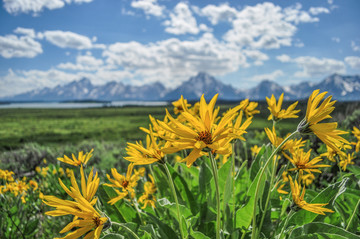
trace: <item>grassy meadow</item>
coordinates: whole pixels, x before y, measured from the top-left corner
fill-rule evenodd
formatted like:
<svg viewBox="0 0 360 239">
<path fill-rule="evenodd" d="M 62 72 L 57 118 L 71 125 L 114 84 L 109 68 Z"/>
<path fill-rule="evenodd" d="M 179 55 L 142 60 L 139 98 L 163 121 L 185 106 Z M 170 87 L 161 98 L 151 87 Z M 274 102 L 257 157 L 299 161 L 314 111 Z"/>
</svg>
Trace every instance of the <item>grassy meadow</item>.
<svg viewBox="0 0 360 239">
<path fill-rule="evenodd" d="M 308 210 L 300 210 L 292 201 L 293 190 L 286 182 L 283 174 L 292 164 L 279 152 L 279 159 L 271 161 L 272 154 L 277 152 L 263 129 L 276 125 L 276 131 L 283 137 L 296 130 L 299 123 L 305 116 L 308 101 L 300 101 L 297 108 L 301 110 L 296 119 L 285 119 L 275 123 L 267 119 L 270 113 L 266 102 L 259 102 L 257 109 L 261 111 L 254 116 L 244 135 L 245 141 L 232 141 L 232 155 L 216 156 L 218 169 L 212 163 L 212 157 L 203 156 L 198 158 L 190 168 L 177 161 L 177 157 L 184 158 L 191 150 L 183 150 L 178 153 L 166 155 L 167 163 L 156 163 L 145 166 L 146 172 L 137 178 L 135 194 L 110 205 L 110 200 L 121 194 L 111 187 L 103 185 L 114 175 L 113 168 L 117 169 L 121 175 L 125 175 L 129 162 L 123 159 L 127 155 L 126 144 L 146 139 L 146 134 L 139 127 L 149 128 L 149 114 L 160 120 L 164 120 L 165 108 L 174 116 L 173 106 L 143 107 L 139 106 L 77 109 L 0 109 L 0 181 L 8 188 L 12 187 L 10 182 L 27 183 L 26 193 L 21 195 L 6 193 L 0 183 L 0 238 L 51 238 L 61 236 L 60 231 L 72 220 L 70 216 L 53 217 L 44 214 L 52 208 L 43 204 L 43 195 L 52 195 L 69 200 L 68 196 L 58 181 L 58 177 L 68 186 L 74 184 L 69 173 L 72 169 L 79 184 L 84 187 L 82 180 L 90 180 L 94 176 L 87 175 L 92 166 L 99 175 L 100 183 L 97 194 L 98 200 L 94 207 L 106 214 L 101 220 L 106 221 L 101 238 L 197 238 L 201 239 L 216 238 L 360 238 L 360 214 L 356 214 L 360 201 L 358 197 L 360 189 L 356 181 L 360 180 L 359 153 L 351 154 L 355 163 L 348 162 L 348 171 L 342 170 L 338 162 L 331 162 L 323 156 L 325 163 L 330 165 L 314 178 L 307 178 L 306 202 L 329 203 L 326 216 L 320 216 Z M 351 133 L 353 126 L 360 127 L 360 102 L 337 102 L 329 120 L 338 122 L 338 128 Z M 80 151 L 89 152 L 94 149 L 84 175 L 78 172 L 79 168 L 60 162 L 57 158 L 73 154 L 77 157 Z M 303 137 L 303 148 L 311 151 L 312 158 L 320 156 L 328 149 L 315 135 Z M 240 102 L 220 102 L 220 116 Z M 281 183 L 285 190 L 291 194 L 281 194 L 277 188 Z M 351 142 L 357 139 L 350 134 L 345 137 Z M 137 165 L 134 174 L 141 175 L 141 168 Z M 282 108 L 287 108 L 292 102 L 284 102 Z M 68 235 L 80 231 L 72 228 Z M 99 217 L 96 225 L 103 225 Z M 252 147 L 256 145 L 260 147 L 255 151 Z M 298 173 L 291 176 L 298 177 L 302 180 Z M 149 189 L 150 184 L 155 190 Z M 172 187 L 170 182 L 174 178 Z"/>
</svg>

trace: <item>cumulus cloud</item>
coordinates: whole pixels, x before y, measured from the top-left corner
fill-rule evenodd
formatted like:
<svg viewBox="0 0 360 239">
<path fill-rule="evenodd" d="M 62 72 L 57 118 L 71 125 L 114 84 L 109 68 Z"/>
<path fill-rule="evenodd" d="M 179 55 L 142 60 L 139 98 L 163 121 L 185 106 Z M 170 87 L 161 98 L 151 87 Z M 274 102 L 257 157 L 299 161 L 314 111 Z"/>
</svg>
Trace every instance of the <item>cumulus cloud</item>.
<svg viewBox="0 0 360 239">
<path fill-rule="evenodd" d="M 222 4 L 218 6 L 210 4 L 201 9 L 198 14 L 205 16 L 209 19 L 212 24 L 215 25 L 219 23 L 217 22 L 224 21 L 232 21 L 236 16 L 238 12 L 235 8 L 231 7 L 227 4 Z"/>
<path fill-rule="evenodd" d="M 35 33 L 34 29 L 27 28 L 17 27 L 14 31 L 14 33 L 22 35 L 25 35 L 31 38 L 35 38 Z"/>
<path fill-rule="evenodd" d="M 346 68 L 344 62 L 333 59 L 327 58 L 319 58 L 308 56 L 303 56 L 295 58 L 292 58 L 285 54 L 278 56 L 277 55 L 276 59 L 284 63 L 290 63 L 288 62 L 294 63 L 303 70 L 295 72 L 294 76 L 302 78 L 311 77 L 320 77 L 331 74 L 336 73 L 342 73 L 342 74 L 346 72 Z"/>
<path fill-rule="evenodd" d="M 281 7 L 269 2 L 265 2 L 254 6 L 247 6 L 237 13 L 235 18 L 232 22 L 232 29 L 227 32 L 224 36 L 225 40 L 239 45 L 245 47 L 270 49 L 279 48 L 282 46 L 292 46 L 292 37 L 294 36 L 297 29 L 296 25 L 302 23 L 315 22 L 320 19 L 312 17 L 306 12 L 301 10 L 301 4 L 297 4 L 294 6 L 283 9 Z"/>
<path fill-rule="evenodd" d="M 98 59 L 93 56 L 90 54 L 86 55 L 81 55 L 77 56 L 76 60 L 76 64 L 68 62 L 66 63 L 62 63 L 58 65 L 58 68 L 67 70 L 82 71 L 95 71 L 99 69 L 104 63 L 102 59 Z"/>
<path fill-rule="evenodd" d="M 360 57 L 354 56 L 349 56 L 345 58 L 345 62 L 349 65 L 350 65 L 351 68 L 356 69 L 360 69 Z"/>
<path fill-rule="evenodd" d="M 249 81 L 254 81 L 258 82 L 264 80 L 270 80 L 274 81 L 278 78 L 284 75 L 284 72 L 280 70 L 276 70 L 271 73 L 258 75 L 254 76 L 249 79 Z"/>
<path fill-rule="evenodd" d="M 331 74 L 336 73 L 342 73 L 342 74 L 346 72 L 345 64 L 341 61 L 335 60 L 336 59 L 324 58 L 321 59 L 319 58 L 307 56 L 302 56 L 304 57 L 298 57 L 292 60 L 294 62 L 303 70 L 295 73 L 294 77 L 322 77 L 322 76 Z"/>
<path fill-rule="evenodd" d="M 7 12 L 11 14 L 28 13 L 33 13 L 33 15 L 36 15 L 42 11 L 46 8 L 47 9 L 52 10 L 64 7 L 65 3 L 69 4 L 73 2 L 78 3 L 88 3 L 92 1 L 93 0 L 3 0 L 4 7 Z"/>
<path fill-rule="evenodd" d="M 198 34 L 200 31 L 199 27 L 197 26 L 197 22 L 190 9 L 187 3 L 181 2 L 175 6 L 174 10 L 170 14 L 170 20 L 166 20 L 164 23 L 165 27 L 166 25 L 165 31 L 169 33 L 177 35 L 186 34 Z"/>
<path fill-rule="evenodd" d="M 101 44 L 93 44 L 93 43 L 90 38 L 87 37 L 73 32 L 56 30 L 54 31 L 46 31 L 41 34 L 40 38 L 43 37 L 48 41 L 53 44 L 61 48 L 71 48 L 80 50 L 84 49 L 99 48 L 105 48 L 105 46 Z"/>
<path fill-rule="evenodd" d="M 254 65 L 260 66 L 258 65 L 263 65 L 263 62 L 268 60 L 270 58 L 267 55 L 257 50 L 243 50 L 243 53 L 249 58 L 254 61 Z"/>
<path fill-rule="evenodd" d="M 281 62 L 290 62 L 291 60 L 291 59 L 288 55 L 284 54 L 281 55 L 276 57 L 276 59 L 280 61 Z"/>
<path fill-rule="evenodd" d="M 317 15 L 323 13 L 327 13 L 327 14 L 331 12 L 326 8 L 322 7 L 311 7 L 309 10 L 309 12 L 313 15 Z"/>
<path fill-rule="evenodd" d="M 116 43 L 111 45 L 104 51 L 103 55 L 106 59 L 107 64 L 118 66 L 141 76 L 148 82 L 159 81 L 169 86 L 174 86 L 179 84 L 186 79 L 200 71 L 205 71 L 214 75 L 221 75 L 238 70 L 240 66 L 246 66 L 246 58 L 241 52 L 239 48 L 233 45 L 223 42 L 218 41 L 211 33 L 205 33 L 201 38 L 191 41 L 180 41 L 179 39 L 173 38 L 145 45 L 138 42 Z"/>
<path fill-rule="evenodd" d="M 132 1 L 131 5 L 134 9 L 135 8 L 143 10 L 146 15 L 152 15 L 158 17 L 162 17 L 165 9 L 165 7 L 158 4 L 157 1 L 158 0 L 138 0 L 136 1 Z"/>
<path fill-rule="evenodd" d="M 28 35 L 21 36 L 19 37 L 15 35 L 7 35 L 3 36 L 0 36 L 0 55 L 5 58 L 23 57 L 28 58 L 32 58 L 43 52 L 41 44 L 33 39 L 33 38 L 28 36 Z"/>
</svg>

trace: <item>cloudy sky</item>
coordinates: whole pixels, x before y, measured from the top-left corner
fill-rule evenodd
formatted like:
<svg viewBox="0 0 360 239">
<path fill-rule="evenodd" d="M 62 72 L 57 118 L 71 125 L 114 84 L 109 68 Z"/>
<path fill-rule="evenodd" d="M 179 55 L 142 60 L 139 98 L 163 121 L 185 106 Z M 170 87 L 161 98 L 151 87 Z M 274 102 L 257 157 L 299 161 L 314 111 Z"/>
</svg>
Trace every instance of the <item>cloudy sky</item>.
<svg viewBox="0 0 360 239">
<path fill-rule="evenodd" d="M 89 78 L 94 84 L 103 84 L 110 81 L 121 81 L 127 84 L 139 85 L 159 81 L 168 87 L 173 87 L 202 71 L 210 73 L 225 83 L 241 89 L 253 87 L 264 79 L 273 80 L 282 85 L 290 85 L 304 80 L 316 82 L 333 73 L 350 74 L 360 74 L 360 0 L 266 1 L 251 0 L 219 1 L 121 0 L 2 0 L 2 6 L 0 10 L 0 97 L 8 96 L 37 88 L 52 87 L 85 77 Z"/>
</svg>

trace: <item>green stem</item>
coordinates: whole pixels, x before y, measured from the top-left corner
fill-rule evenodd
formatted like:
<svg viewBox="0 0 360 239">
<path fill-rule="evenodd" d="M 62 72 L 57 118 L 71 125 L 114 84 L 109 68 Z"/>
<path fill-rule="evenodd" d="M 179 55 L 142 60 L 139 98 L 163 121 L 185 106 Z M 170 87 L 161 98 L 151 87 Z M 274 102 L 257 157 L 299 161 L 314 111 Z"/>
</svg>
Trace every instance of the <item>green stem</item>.
<svg viewBox="0 0 360 239">
<path fill-rule="evenodd" d="M 142 225 L 146 225 L 145 221 L 143 221 L 140 211 L 140 210 L 137 205 L 137 202 L 132 198 L 130 194 L 129 195 L 129 196 L 132 202 L 139 217 L 140 221 Z"/>
<path fill-rule="evenodd" d="M 211 152 L 209 152 L 211 165 L 212 167 L 211 166 L 213 173 L 214 179 L 216 192 L 217 210 L 216 230 L 216 239 L 220 239 L 220 218 L 221 214 L 220 209 L 220 196 L 218 178 L 217 165 L 213 155 Z"/>
<path fill-rule="evenodd" d="M 270 196 L 272 191 L 275 175 L 276 169 L 276 158 L 275 160 L 274 158 L 273 163 L 274 161 L 273 166 L 271 177 L 270 186 L 269 188 L 267 197 L 265 205 L 262 216 L 259 227 L 257 233 L 256 237 L 258 237 L 260 232 L 262 228 L 263 223 L 265 218 L 268 205 L 270 200 Z"/>
<path fill-rule="evenodd" d="M 277 153 L 285 143 L 286 142 L 295 135 L 299 131 L 294 131 L 293 133 L 283 140 L 279 146 L 275 149 L 267 160 L 265 164 L 262 168 L 259 175 L 259 179 L 257 184 L 255 194 L 254 201 L 253 216 L 252 214 L 253 219 L 252 230 L 252 234 L 251 238 L 254 239 L 256 238 L 256 213 L 258 196 L 260 188 L 260 184 L 264 173 L 267 167 L 271 160 Z"/>
<path fill-rule="evenodd" d="M 350 218 L 349 222 L 345 230 L 347 231 L 349 227 L 350 226 L 353 219 L 357 211 L 358 205 L 359 207 L 360 200 L 360 199 L 359 199 L 355 207 L 351 217 Z"/>
<path fill-rule="evenodd" d="M 236 224 L 235 223 L 236 215 L 235 208 L 236 210 L 235 199 L 235 188 L 236 190 L 235 181 L 235 150 L 235 143 L 236 142 L 232 143 L 232 173 L 233 185 L 233 190 L 232 194 L 233 198 L 233 223 L 234 229 Z"/>
<path fill-rule="evenodd" d="M 278 238 L 281 239 L 283 235 L 284 232 L 289 220 L 293 214 L 294 212 L 292 209 L 287 216 L 286 219 L 286 220 L 283 227 L 282 228 L 281 232 Z"/>
<path fill-rule="evenodd" d="M 137 239 L 140 239 L 134 231 L 133 231 L 129 228 L 123 224 L 122 223 L 112 222 L 113 225 L 118 225 L 116 226 L 122 227 L 127 231 L 132 234 L 133 237 Z"/>
<path fill-rule="evenodd" d="M 167 175 L 169 182 L 173 195 L 173 196 L 175 200 L 177 212 L 178 222 L 179 220 L 179 225 L 181 236 L 182 239 L 186 238 L 184 236 L 184 234 L 182 228 L 182 218 L 180 214 L 180 209 L 178 200 L 174 184 L 171 174 L 166 163 L 163 164 L 163 165 L 167 174 Z"/>
</svg>

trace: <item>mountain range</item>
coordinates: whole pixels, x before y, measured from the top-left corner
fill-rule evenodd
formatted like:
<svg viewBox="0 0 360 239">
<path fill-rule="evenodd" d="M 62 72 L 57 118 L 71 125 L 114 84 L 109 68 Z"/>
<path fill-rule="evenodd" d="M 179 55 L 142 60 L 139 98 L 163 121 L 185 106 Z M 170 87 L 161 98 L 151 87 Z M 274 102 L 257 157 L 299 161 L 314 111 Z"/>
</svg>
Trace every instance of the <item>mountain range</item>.
<svg viewBox="0 0 360 239">
<path fill-rule="evenodd" d="M 263 80 L 257 86 L 247 90 L 238 89 L 223 83 L 207 73 L 200 72 L 174 89 L 169 89 L 159 82 L 138 86 L 127 85 L 121 82 L 112 81 L 103 85 L 93 85 L 89 79 L 83 78 L 77 81 L 73 81 L 65 85 L 59 85 L 53 88 L 46 88 L 34 90 L 24 93 L 4 98 L 0 98 L 0 101 L 82 101 L 86 100 L 119 101 L 131 100 L 144 101 L 154 101 L 161 100 L 170 101 L 177 100 L 182 95 L 189 100 L 198 100 L 203 95 L 210 97 L 219 92 L 219 99 L 224 100 L 238 100 L 246 98 L 253 100 L 265 100 L 265 96 L 270 97 L 273 93 L 277 98 L 283 91 L 285 100 L 306 99 L 314 89 L 319 89 L 322 91 L 327 91 L 337 100 L 348 101 L 352 100 L 356 101 L 360 100 L 360 75 L 349 76 L 334 74 L 329 76 L 318 83 L 302 82 L 298 84 L 289 86 L 282 86 L 270 80 Z"/>
</svg>

